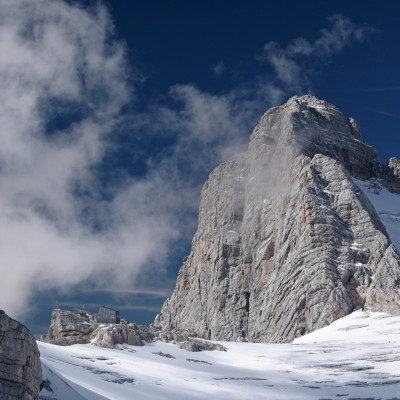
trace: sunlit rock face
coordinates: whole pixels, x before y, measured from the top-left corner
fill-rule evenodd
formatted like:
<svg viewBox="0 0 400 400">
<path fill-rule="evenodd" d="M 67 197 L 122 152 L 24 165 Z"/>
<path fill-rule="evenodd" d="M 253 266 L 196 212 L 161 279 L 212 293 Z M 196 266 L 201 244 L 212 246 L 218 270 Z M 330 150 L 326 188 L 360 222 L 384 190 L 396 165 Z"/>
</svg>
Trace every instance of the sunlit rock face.
<svg viewBox="0 0 400 400">
<path fill-rule="evenodd" d="M 95 314 L 85 311 L 79 311 L 73 312 L 59 309 L 55 309 L 52 313 L 51 324 L 48 333 L 41 336 L 41 341 L 52 344 L 64 346 L 76 344 L 84 344 L 89 343 L 93 332 L 98 326 Z"/>
<path fill-rule="evenodd" d="M 3 400 L 33 400 L 37 399 L 39 394 L 42 376 L 39 351 L 35 340 L 29 330 L 23 325 L 7 316 L 4 311 L 0 310 L 0 398 Z"/>
<path fill-rule="evenodd" d="M 248 152 L 217 167 L 211 174 L 202 191 L 198 228 L 193 240 L 191 254 L 184 259 L 173 294 L 165 303 L 154 324 L 163 329 L 177 328 L 195 331 L 200 336 L 216 340 L 247 340 L 259 342 L 285 342 L 324 326 L 348 314 L 357 306 L 400 315 L 400 258 L 374 208 L 362 191 L 353 183 L 352 176 L 362 180 L 378 177 L 391 191 L 398 191 L 400 180 L 398 160 L 392 159 L 388 167 L 377 162 L 375 149 L 363 141 L 359 124 L 352 118 L 346 118 L 335 106 L 308 95 L 290 99 L 285 105 L 271 109 L 265 113 L 251 135 Z"/>
</svg>

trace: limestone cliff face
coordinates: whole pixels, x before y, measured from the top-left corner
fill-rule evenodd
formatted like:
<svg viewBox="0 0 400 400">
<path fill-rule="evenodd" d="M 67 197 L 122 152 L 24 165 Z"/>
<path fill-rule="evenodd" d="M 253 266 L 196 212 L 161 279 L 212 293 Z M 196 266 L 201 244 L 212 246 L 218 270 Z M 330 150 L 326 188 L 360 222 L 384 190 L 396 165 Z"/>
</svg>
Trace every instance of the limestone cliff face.
<svg viewBox="0 0 400 400">
<path fill-rule="evenodd" d="M 0 398 L 3 400 L 33 400 L 37 399 L 39 394 L 42 374 L 41 368 L 39 351 L 35 340 L 29 330 L 23 325 L 7 316 L 4 311 L 0 310 Z"/>
<path fill-rule="evenodd" d="M 380 177 L 392 191 L 400 191 L 399 162 L 393 158 L 387 167 L 376 161 L 376 150 L 363 141 L 357 121 L 345 118 L 337 108 L 312 96 L 291 98 L 285 105 L 268 110 L 252 133 L 247 153 L 217 167 L 211 174 L 202 191 L 198 229 L 193 239 L 191 253 L 183 262 L 173 294 L 165 303 L 154 324 L 163 329 L 177 328 L 191 330 L 206 338 L 216 340 L 246 340 L 262 342 L 286 342 L 306 333 L 322 327 L 349 313 L 358 306 L 400 315 L 400 258 L 373 206 L 352 181 L 352 176 L 361 179 Z"/>
</svg>

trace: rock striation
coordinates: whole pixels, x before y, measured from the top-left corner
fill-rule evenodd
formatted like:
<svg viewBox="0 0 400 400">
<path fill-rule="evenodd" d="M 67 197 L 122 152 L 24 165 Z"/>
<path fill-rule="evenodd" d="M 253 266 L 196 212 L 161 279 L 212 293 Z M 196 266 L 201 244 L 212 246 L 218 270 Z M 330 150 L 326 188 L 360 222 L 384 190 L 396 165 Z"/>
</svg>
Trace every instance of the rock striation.
<svg viewBox="0 0 400 400">
<path fill-rule="evenodd" d="M 0 310 L 0 398 L 3 400 L 18 400 L 16 399 L 32 400 L 37 399 L 39 394 L 42 374 L 41 368 L 39 351 L 35 340 L 29 330 L 23 325 L 7 316 L 4 311 Z"/>
<path fill-rule="evenodd" d="M 308 95 L 290 99 L 285 105 L 273 108 L 265 113 L 251 135 L 248 152 L 216 167 L 202 189 L 197 232 L 193 238 L 191 254 L 183 260 L 174 292 L 164 304 L 153 325 L 162 330 L 178 329 L 198 332 L 199 336 L 213 340 L 248 340 L 258 342 L 288 342 L 299 336 L 325 326 L 346 315 L 358 306 L 400 315 L 400 257 L 371 203 L 353 182 L 352 177 L 363 180 L 377 177 L 391 191 L 400 192 L 400 161 L 392 158 L 386 167 L 377 161 L 375 149 L 363 141 L 358 121 L 347 118 L 332 104 Z"/>
</svg>

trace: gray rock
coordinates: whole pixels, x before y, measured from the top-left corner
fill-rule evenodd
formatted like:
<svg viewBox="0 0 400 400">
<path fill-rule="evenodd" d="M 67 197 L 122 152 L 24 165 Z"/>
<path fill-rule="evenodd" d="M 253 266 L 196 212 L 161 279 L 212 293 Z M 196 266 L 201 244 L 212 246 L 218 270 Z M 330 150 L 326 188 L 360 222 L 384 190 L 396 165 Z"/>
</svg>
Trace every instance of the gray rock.
<svg viewBox="0 0 400 400">
<path fill-rule="evenodd" d="M 399 185 L 398 161 L 392 160 L 387 167 L 377 162 L 375 149 L 363 141 L 359 124 L 352 118 L 348 119 L 333 105 L 309 95 L 290 99 L 285 105 L 268 110 L 252 133 L 247 153 L 218 166 L 210 175 L 202 190 L 198 229 L 193 239 L 191 254 L 184 259 L 173 294 L 165 303 L 154 324 L 167 331 L 175 329 L 194 331 L 201 337 L 214 340 L 247 340 L 259 342 L 288 342 L 299 336 L 325 326 L 349 313 L 357 306 L 368 307 L 372 310 L 400 314 L 400 258 L 373 206 L 353 182 L 352 177 L 360 179 L 379 178 L 391 191 Z"/>
<path fill-rule="evenodd" d="M 389 164 L 388 165 L 391 170 L 392 170 L 394 176 L 396 177 L 400 177 L 400 160 L 397 159 L 393 157 L 389 160 Z"/>
<path fill-rule="evenodd" d="M 191 352 L 210 351 L 216 350 L 219 351 L 226 351 L 226 348 L 222 345 L 198 339 L 194 339 L 199 336 L 196 332 L 187 330 L 174 329 L 170 331 L 168 330 L 164 330 L 154 333 L 157 339 L 167 343 L 171 343 L 175 344 L 180 348 Z"/>
<path fill-rule="evenodd" d="M 92 342 L 98 346 L 112 348 L 116 345 L 125 343 L 129 345 L 142 346 L 144 341 L 148 342 L 152 340 L 154 336 L 152 327 L 132 323 L 125 319 L 121 319 L 121 324 L 98 324 L 96 320 L 96 315 L 92 313 L 84 311 L 77 311 L 73 312 L 59 309 L 55 309 L 52 313 L 52 317 L 50 327 L 48 333 L 41 336 L 41 341 L 56 345 L 65 346 L 76 344 L 87 344 Z"/>
<path fill-rule="evenodd" d="M 216 350 L 217 351 L 227 351 L 227 349 L 223 346 L 219 344 L 205 341 L 197 339 L 190 339 L 190 340 L 182 342 L 177 342 L 176 345 L 181 349 L 191 352 L 212 351 Z"/>
<path fill-rule="evenodd" d="M 161 356 L 166 358 L 175 359 L 175 357 L 170 354 L 161 352 L 160 351 L 158 352 L 153 352 L 153 354 Z"/>
<path fill-rule="evenodd" d="M 386 182 L 386 186 L 392 191 L 396 193 L 400 193 L 400 160 L 397 159 L 393 157 L 389 161 L 388 166 L 385 168 L 384 179 Z"/>
<path fill-rule="evenodd" d="M 175 329 L 171 331 L 164 331 L 158 332 L 157 338 L 162 341 L 167 343 L 171 343 L 184 342 L 190 340 L 190 338 L 199 336 L 194 332 L 192 331 Z"/>
<path fill-rule="evenodd" d="M 4 311 L 0 310 L 0 398 L 3 400 L 15 400 L 20 399 L 33 400 L 38 398 L 42 376 L 39 351 L 35 340 L 29 330 L 23 325 L 7 316 Z"/>
<path fill-rule="evenodd" d="M 126 344 L 136 346 L 143 346 L 147 342 L 153 341 L 154 335 L 150 326 L 141 325 L 137 325 L 133 323 L 127 324 L 112 324 L 102 325 L 98 327 L 95 333 L 93 344 L 101 347 L 112 348 L 119 344 Z"/>
<path fill-rule="evenodd" d="M 75 344 L 85 344 L 90 342 L 92 333 L 98 326 L 96 321 L 95 314 L 84 311 L 78 311 L 72 312 L 55 308 L 52 313 L 51 324 L 48 333 L 41 336 L 41 341 L 62 346 L 67 346 Z"/>
</svg>

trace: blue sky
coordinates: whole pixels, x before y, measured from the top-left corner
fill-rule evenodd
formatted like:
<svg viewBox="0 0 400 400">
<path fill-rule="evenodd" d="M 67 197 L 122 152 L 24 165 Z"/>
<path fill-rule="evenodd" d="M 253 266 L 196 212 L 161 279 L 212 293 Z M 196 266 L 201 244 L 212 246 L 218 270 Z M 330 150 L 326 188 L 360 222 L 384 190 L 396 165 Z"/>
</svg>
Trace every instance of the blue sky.
<svg viewBox="0 0 400 400">
<path fill-rule="evenodd" d="M 215 166 L 246 148 L 249 135 L 262 114 L 270 107 L 284 103 L 291 95 L 311 93 L 338 106 L 346 116 L 352 116 L 360 122 L 364 139 L 377 148 L 379 161 L 386 163 L 391 156 L 400 157 L 399 67 L 400 55 L 396 48 L 399 37 L 400 3 L 396 1 L 275 2 L 259 1 L 150 1 L 144 2 L 116 0 L 106 2 L 47 0 L 3 0 L 0 5 L 0 59 L 2 144 L 0 151 L 0 219 L 4 229 L 0 239 L 0 258 L 3 274 L 0 290 L 0 307 L 29 326 L 35 334 L 46 331 L 52 309 L 57 306 L 68 309 L 83 308 L 96 312 L 101 303 L 120 309 L 121 316 L 139 323 L 150 323 L 171 291 L 183 257 L 188 254 L 195 229 L 201 186 Z"/>
</svg>

